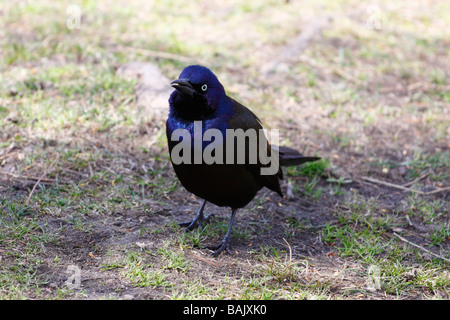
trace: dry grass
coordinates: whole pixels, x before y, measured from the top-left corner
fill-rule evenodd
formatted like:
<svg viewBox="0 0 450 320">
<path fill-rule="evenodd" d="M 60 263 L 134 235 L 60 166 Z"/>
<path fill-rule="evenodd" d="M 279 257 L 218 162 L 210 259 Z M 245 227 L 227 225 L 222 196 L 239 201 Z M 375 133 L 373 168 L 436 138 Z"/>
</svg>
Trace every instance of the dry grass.
<svg viewBox="0 0 450 320">
<path fill-rule="evenodd" d="M 448 1 L 378 2 L 382 29 L 370 29 L 367 24 L 374 17 L 368 5 L 353 1 L 250 1 L 146 2 L 134 0 L 109 2 L 15 1 L 2 4 L 1 12 L 4 26 L 0 32 L 0 299 L 439 299 L 449 299 L 449 182 L 450 74 Z M 294 199 L 282 199 L 264 189 L 248 207 L 239 211 L 233 239 L 233 256 L 223 255 L 214 260 L 199 246 L 220 240 L 226 229 L 229 211 L 208 205 L 206 210 L 216 216 L 203 232 L 184 233 L 175 224 L 196 212 L 200 202 L 182 188 L 169 165 L 163 124 L 135 101 L 135 81 L 116 76 L 117 68 L 130 61 L 151 61 L 171 80 L 189 63 L 201 63 L 213 68 L 229 94 L 254 110 L 268 127 L 281 129 L 283 143 L 323 157 L 323 161 L 308 168 L 288 168 L 283 189 L 290 183 Z M 77 4 L 82 12 L 79 29 L 67 28 L 68 8 Z M 69 265 L 81 269 L 81 287 L 73 290 L 66 283 Z M 295 38 L 306 30 L 315 30 L 316 19 L 325 19 L 321 30 L 314 31 L 304 47 L 295 47 Z M 282 57 L 287 47 L 300 50 L 268 72 L 263 68 Z M 395 235 L 427 249 L 421 250 Z"/>
</svg>

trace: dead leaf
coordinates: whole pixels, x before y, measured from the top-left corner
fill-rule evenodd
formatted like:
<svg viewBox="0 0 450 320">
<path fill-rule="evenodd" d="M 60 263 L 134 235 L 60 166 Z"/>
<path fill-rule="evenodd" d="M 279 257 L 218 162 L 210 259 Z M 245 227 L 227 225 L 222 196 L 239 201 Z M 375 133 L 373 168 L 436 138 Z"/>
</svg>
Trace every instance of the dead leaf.
<svg viewBox="0 0 450 320">
<path fill-rule="evenodd" d="M 212 259 L 206 258 L 196 254 L 193 254 L 193 257 L 198 260 L 206 263 L 215 267 L 220 267 L 220 264 L 216 261 Z"/>
</svg>

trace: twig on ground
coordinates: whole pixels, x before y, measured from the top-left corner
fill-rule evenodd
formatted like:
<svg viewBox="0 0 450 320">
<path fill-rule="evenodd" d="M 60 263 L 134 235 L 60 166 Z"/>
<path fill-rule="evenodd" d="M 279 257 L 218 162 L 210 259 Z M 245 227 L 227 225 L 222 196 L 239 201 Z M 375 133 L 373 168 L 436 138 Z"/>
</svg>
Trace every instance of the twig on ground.
<svg viewBox="0 0 450 320">
<path fill-rule="evenodd" d="M 418 248 L 423 251 L 429 254 L 445 261 L 450 262 L 450 260 L 439 255 L 435 254 L 432 252 L 419 245 L 412 242 L 406 239 L 394 232 L 394 235 L 400 239 L 400 240 Z"/>
<path fill-rule="evenodd" d="M 94 175 L 94 172 L 91 164 L 89 161 L 88 165 L 89 171 L 89 176 L 91 179 Z"/>
<path fill-rule="evenodd" d="M 212 259 L 203 257 L 197 254 L 193 253 L 192 256 L 196 259 L 203 262 L 207 263 L 209 265 L 216 267 L 220 267 L 220 264 L 216 261 Z"/>
<path fill-rule="evenodd" d="M 426 195 L 429 195 L 442 192 L 445 191 L 450 190 L 450 186 L 446 187 L 434 190 L 426 193 Z"/>
<path fill-rule="evenodd" d="M 426 173 L 422 175 L 416 179 L 407 183 L 401 186 L 405 187 L 408 187 L 423 179 L 428 176 L 431 172 L 426 172 Z"/>
<path fill-rule="evenodd" d="M 76 174 L 82 177 L 87 178 L 90 176 L 84 173 L 80 172 L 67 168 L 60 168 L 61 170 L 69 173 Z"/>
<path fill-rule="evenodd" d="M 423 195 L 430 195 L 450 190 L 450 186 L 426 192 L 405 187 L 405 186 L 398 185 L 391 183 L 383 181 L 368 177 L 363 177 L 360 179 L 367 181 L 380 184 L 399 189 L 410 192 L 417 193 Z"/>
<path fill-rule="evenodd" d="M 410 218 L 408 214 L 406 214 L 406 219 L 408 223 L 410 226 L 415 226 L 412 224 L 412 220 L 411 222 Z"/>
<path fill-rule="evenodd" d="M 403 190 L 420 194 L 424 195 L 425 193 L 425 192 L 418 190 L 412 189 L 399 185 L 383 181 L 368 177 L 362 177 L 361 179 L 369 182 L 376 183 L 399 189 Z"/>
<path fill-rule="evenodd" d="M 367 182 L 369 181 L 359 180 L 360 179 L 356 180 L 359 184 L 364 185 L 366 185 L 372 187 L 376 189 L 379 189 L 379 186 L 373 183 Z"/>
<path fill-rule="evenodd" d="M 35 180 L 39 180 L 42 182 L 46 182 L 53 183 L 57 181 L 56 179 L 44 178 L 31 176 L 19 175 L 8 172 L 0 171 L 0 174 L 7 175 L 12 177 L 16 179 Z"/>
<path fill-rule="evenodd" d="M 28 206 L 28 205 L 33 193 L 37 186 L 47 173 L 53 166 L 55 162 L 59 159 L 59 153 L 54 160 L 52 162 L 47 168 L 37 181 L 33 187 L 25 203 L 26 206 Z"/>
</svg>

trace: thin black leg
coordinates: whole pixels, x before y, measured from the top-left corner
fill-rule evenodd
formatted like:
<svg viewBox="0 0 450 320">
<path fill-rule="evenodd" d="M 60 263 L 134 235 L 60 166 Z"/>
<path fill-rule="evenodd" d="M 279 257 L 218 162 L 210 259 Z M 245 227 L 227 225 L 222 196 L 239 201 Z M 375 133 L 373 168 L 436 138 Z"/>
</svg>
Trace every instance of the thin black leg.
<svg viewBox="0 0 450 320">
<path fill-rule="evenodd" d="M 212 256 L 216 257 L 224 250 L 226 250 L 230 255 L 232 254 L 230 248 L 230 241 L 233 223 L 237 209 L 232 209 L 232 213 L 227 232 L 225 236 L 219 245 L 215 246 L 210 246 L 206 248 L 210 249 L 215 251 L 212 254 Z"/>
<path fill-rule="evenodd" d="M 196 216 L 190 221 L 179 223 L 179 226 L 186 227 L 185 230 L 188 231 L 193 230 L 197 223 L 198 223 L 201 228 L 203 227 L 203 220 L 207 219 L 211 216 L 204 217 L 203 212 L 207 201 L 205 200 L 204 200 Z"/>
</svg>

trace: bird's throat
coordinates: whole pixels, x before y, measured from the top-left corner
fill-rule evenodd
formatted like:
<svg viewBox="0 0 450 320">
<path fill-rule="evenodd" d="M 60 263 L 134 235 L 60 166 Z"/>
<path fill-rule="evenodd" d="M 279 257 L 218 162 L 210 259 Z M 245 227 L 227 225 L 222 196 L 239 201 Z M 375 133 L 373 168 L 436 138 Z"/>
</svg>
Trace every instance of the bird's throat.
<svg viewBox="0 0 450 320">
<path fill-rule="evenodd" d="M 201 120 L 207 119 L 213 117 L 214 109 L 209 104 L 207 100 L 204 96 L 194 94 L 193 96 L 189 96 L 175 91 L 171 96 L 169 100 L 171 114 L 182 119 L 190 121 Z"/>
</svg>

